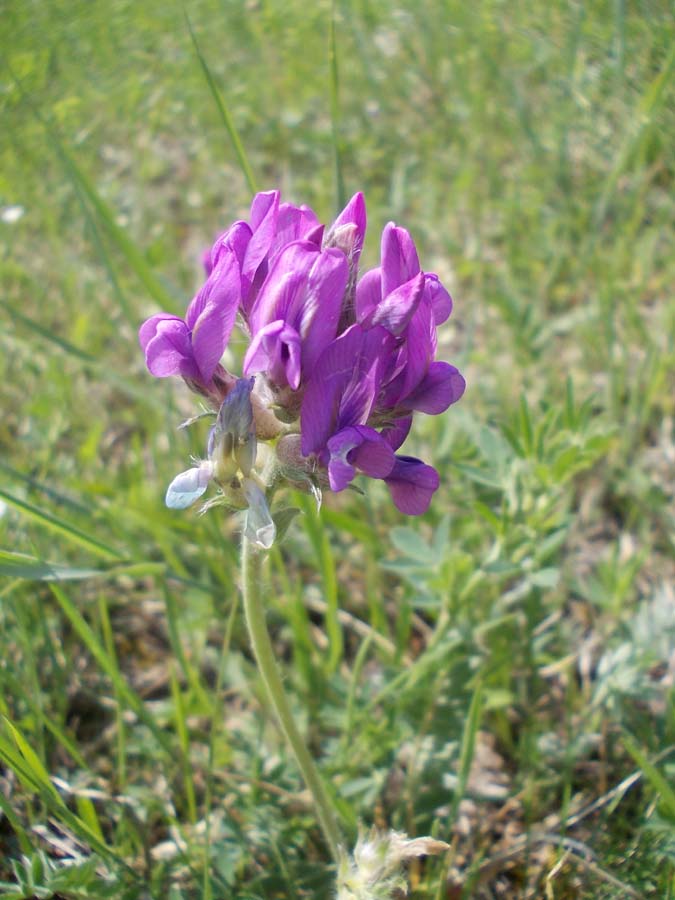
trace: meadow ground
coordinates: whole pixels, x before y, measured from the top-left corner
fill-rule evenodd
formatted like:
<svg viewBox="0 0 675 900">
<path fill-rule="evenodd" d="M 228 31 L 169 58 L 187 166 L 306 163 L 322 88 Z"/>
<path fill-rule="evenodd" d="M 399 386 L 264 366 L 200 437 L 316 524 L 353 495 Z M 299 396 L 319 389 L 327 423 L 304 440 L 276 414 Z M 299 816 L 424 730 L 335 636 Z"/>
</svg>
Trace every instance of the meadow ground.
<svg viewBox="0 0 675 900">
<path fill-rule="evenodd" d="M 409 870 L 413 898 L 675 897 L 675 722 L 672 715 L 675 662 L 675 334 L 673 216 L 675 26 L 667 2 L 530 3 L 355 0 L 329 2 L 195 2 L 185 4 L 204 61 L 239 133 L 257 185 L 311 205 L 329 222 L 342 192 L 365 191 L 370 216 L 364 262 L 375 265 L 380 228 L 391 218 L 411 229 L 424 263 L 450 284 L 456 311 L 440 332 L 442 354 L 466 373 L 468 392 L 446 415 L 420 420 L 406 450 L 434 462 L 442 483 L 426 516 L 403 521 L 380 483 L 326 498 L 320 517 L 301 496 L 302 513 L 269 560 L 268 618 L 287 688 L 350 844 L 359 821 L 447 839 L 452 851 Z M 178 3 L 6 0 L 0 26 L 1 429 L 0 433 L 0 898 L 330 898 L 333 875 L 310 801 L 259 688 L 238 603 L 238 524 L 215 511 L 203 517 L 163 508 L 164 487 L 203 444 L 205 429 L 179 433 L 176 424 L 199 410 L 180 382 L 149 376 L 135 337 L 140 321 L 162 308 L 182 311 L 200 282 L 200 255 L 216 233 L 247 210 L 251 191 Z M 338 66 L 331 66 L 331 20 Z"/>
</svg>

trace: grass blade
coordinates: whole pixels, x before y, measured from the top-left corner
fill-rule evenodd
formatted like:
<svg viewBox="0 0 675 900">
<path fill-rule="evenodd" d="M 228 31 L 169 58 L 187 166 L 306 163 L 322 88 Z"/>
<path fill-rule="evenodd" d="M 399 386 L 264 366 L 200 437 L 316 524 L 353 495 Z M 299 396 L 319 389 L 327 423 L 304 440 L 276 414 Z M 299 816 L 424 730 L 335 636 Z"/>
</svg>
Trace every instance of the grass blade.
<svg viewBox="0 0 675 900">
<path fill-rule="evenodd" d="M 122 555 L 117 551 L 111 548 L 65 521 L 47 512 L 0 489 L 0 499 L 5 501 L 9 505 L 49 530 L 62 535 L 70 542 L 81 546 L 93 553 L 106 559 L 121 559 Z"/>
<path fill-rule="evenodd" d="M 193 45 L 209 88 L 220 114 L 221 118 L 231 140 L 234 150 L 250 191 L 254 194 L 258 191 L 255 178 L 243 145 L 235 126 L 230 112 L 223 99 L 204 56 L 201 51 L 190 20 L 186 13 L 187 25 Z"/>
<path fill-rule="evenodd" d="M 623 734 L 623 742 L 625 747 L 642 771 L 646 780 L 650 783 L 652 787 L 660 796 L 662 806 L 671 822 L 675 822 L 675 792 L 666 779 L 651 761 L 647 757 L 629 735 Z"/>
<path fill-rule="evenodd" d="M 336 203 L 338 211 L 345 207 L 347 199 L 344 181 L 342 159 L 342 149 L 339 125 L 340 116 L 339 99 L 339 73 L 337 53 L 336 26 L 336 7 L 335 0 L 333 0 L 331 11 L 329 53 L 330 75 L 330 98 L 332 137 L 334 156 Z"/>
<path fill-rule="evenodd" d="M 34 116 L 45 129 L 59 159 L 81 202 L 86 198 L 93 208 L 109 235 L 149 293 L 164 309 L 171 310 L 175 305 L 174 300 L 158 279 L 133 241 L 117 223 L 113 211 L 96 189 L 93 182 L 78 164 L 75 158 L 60 138 L 52 122 L 37 109 L 23 86 L 22 81 L 10 68 L 12 78 L 22 98 Z M 109 261 L 105 255 L 103 262 L 111 275 Z M 113 284 L 119 299 L 118 284 L 113 274 Z M 128 317 L 131 311 L 123 305 L 123 310 Z M 83 203 L 85 214 L 91 222 L 85 203 Z M 97 243 L 97 235 L 95 231 L 95 243 Z"/>
<path fill-rule="evenodd" d="M 24 787 L 30 792 L 38 795 L 57 821 L 61 821 L 94 850 L 104 856 L 113 860 L 131 873 L 136 874 L 117 853 L 110 848 L 80 817 L 71 811 L 49 779 L 45 781 L 40 773 L 24 755 L 24 749 L 29 748 L 24 739 L 16 743 L 16 748 L 0 735 L 0 760 L 13 771 Z M 15 741 L 20 734 L 16 728 L 5 717 L 4 721 Z"/>
<path fill-rule="evenodd" d="M 476 736 L 480 722 L 482 711 L 482 686 L 479 682 L 474 690 L 462 737 L 459 764 L 458 779 L 455 794 L 453 817 L 465 793 L 468 782 L 470 769 L 474 754 Z"/>
<path fill-rule="evenodd" d="M 341 629 L 338 616 L 338 586 L 334 560 L 324 525 L 315 507 L 313 498 L 303 495 L 298 495 L 297 500 L 305 515 L 303 521 L 321 571 L 325 598 L 327 606 L 326 613 L 326 629 L 329 641 L 329 655 L 327 663 L 327 672 L 334 672 L 341 659 L 343 651 L 343 642 Z"/>
<path fill-rule="evenodd" d="M 596 226 L 604 221 L 610 203 L 620 178 L 631 159 L 646 139 L 654 126 L 654 118 L 668 96 L 666 89 L 675 70 L 675 46 L 673 46 L 663 68 L 649 86 L 638 105 L 635 118 L 638 123 L 637 128 L 631 128 L 620 147 L 615 163 L 606 181 L 605 186 L 595 209 L 594 222 Z"/>
<path fill-rule="evenodd" d="M 174 753 L 173 741 L 161 730 L 141 699 L 127 683 L 120 673 L 115 661 L 107 654 L 105 648 L 99 641 L 88 624 L 72 602 L 56 584 L 52 584 L 51 589 L 61 608 L 75 631 L 95 660 L 112 682 L 116 692 L 121 696 L 137 716 L 150 730 L 158 742 L 170 755 Z"/>
<path fill-rule="evenodd" d="M 166 575 L 166 568 L 163 563 L 152 562 L 115 565 L 104 569 L 71 567 L 43 561 L 29 555 L 0 549 L 0 575 L 31 581 L 76 581 L 95 578 L 102 579 L 116 578 L 122 575 L 133 577 L 151 575 Z"/>
</svg>

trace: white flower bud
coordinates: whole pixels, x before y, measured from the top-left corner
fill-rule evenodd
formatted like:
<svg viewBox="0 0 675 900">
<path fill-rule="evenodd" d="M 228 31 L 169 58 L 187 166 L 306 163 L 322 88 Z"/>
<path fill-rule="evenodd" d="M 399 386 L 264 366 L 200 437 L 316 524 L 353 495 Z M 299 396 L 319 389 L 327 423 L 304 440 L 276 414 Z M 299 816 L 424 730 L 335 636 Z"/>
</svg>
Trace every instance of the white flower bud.
<svg viewBox="0 0 675 900">
<path fill-rule="evenodd" d="M 407 880 L 404 873 L 404 863 L 413 858 L 426 855 L 436 855 L 449 849 L 449 844 L 429 837 L 410 839 L 403 833 L 394 831 L 382 832 L 372 829 L 367 833 L 361 831 L 351 859 L 344 851 L 338 869 L 336 900 L 391 900 L 398 894 L 407 894 Z"/>
</svg>

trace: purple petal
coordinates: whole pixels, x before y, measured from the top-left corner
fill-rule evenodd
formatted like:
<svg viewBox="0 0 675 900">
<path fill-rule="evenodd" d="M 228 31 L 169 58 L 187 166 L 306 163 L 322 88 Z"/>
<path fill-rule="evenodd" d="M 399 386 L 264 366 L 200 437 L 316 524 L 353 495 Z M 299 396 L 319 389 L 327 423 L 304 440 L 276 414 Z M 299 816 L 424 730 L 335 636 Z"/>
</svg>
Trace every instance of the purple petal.
<svg viewBox="0 0 675 900">
<path fill-rule="evenodd" d="M 359 432 L 362 442 L 352 451 L 351 459 L 357 469 L 374 478 L 383 478 L 390 474 L 395 464 L 395 456 L 392 448 L 384 437 L 368 426 L 356 426 L 355 430 Z"/>
<path fill-rule="evenodd" d="M 320 251 L 315 245 L 308 242 L 293 242 L 285 247 L 277 257 L 261 288 L 249 314 L 249 325 L 253 334 L 270 323 L 281 319 L 286 320 L 295 325 L 298 323 L 310 271 Z"/>
<path fill-rule="evenodd" d="M 421 299 L 424 286 L 424 277 L 421 272 L 400 286 L 387 295 L 363 322 L 363 327 L 369 328 L 375 325 L 381 325 L 395 336 L 400 336 L 408 325 L 418 306 Z"/>
<path fill-rule="evenodd" d="M 451 296 L 434 273 L 426 273 L 424 277 L 425 278 L 424 297 L 431 307 L 433 311 L 434 321 L 436 325 L 440 325 L 448 319 L 452 311 L 453 305 Z"/>
<path fill-rule="evenodd" d="M 415 245 L 406 229 L 398 227 L 391 221 L 384 227 L 381 243 L 382 293 L 385 297 L 399 286 L 408 281 L 420 271 L 420 266 Z"/>
<path fill-rule="evenodd" d="M 242 275 L 247 285 L 251 285 L 257 270 L 267 255 L 273 242 L 276 231 L 279 206 L 279 191 L 271 191 L 257 194 L 252 203 L 250 218 L 251 226 L 253 233 L 247 248 L 246 256 L 242 269 Z"/>
<path fill-rule="evenodd" d="M 434 415 L 442 413 L 453 403 L 459 400 L 465 391 L 465 380 L 457 368 L 445 362 L 437 361 L 430 365 L 427 373 L 417 387 L 401 401 L 400 406 L 404 409 L 415 410 Z"/>
<path fill-rule="evenodd" d="M 327 448 L 329 452 L 328 471 L 330 487 L 335 492 L 343 490 L 353 478 L 357 468 L 371 477 L 383 478 L 391 472 L 395 459 L 392 449 L 386 441 L 373 429 L 366 426 L 357 426 L 343 429 L 327 441 Z"/>
<path fill-rule="evenodd" d="M 341 491 L 349 484 L 356 474 L 354 465 L 349 462 L 348 455 L 361 439 L 355 428 L 346 428 L 330 438 L 327 443 L 327 448 L 329 453 L 328 468 L 329 483 L 332 491 L 337 492 Z"/>
<path fill-rule="evenodd" d="M 430 307 L 426 303 L 421 302 L 411 320 L 405 334 L 405 345 L 406 356 L 403 383 L 401 391 L 401 399 L 405 398 L 414 390 L 424 377 L 435 354 L 436 347 L 435 328 Z"/>
<path fill-rule="evenodd" d="M 349 264 L 344 255 L 337 249 L 328 249 L 321 252 L 316 259 L 308 277 L 306 293 L 298 321 L 298 330 L 302 339 L 302 359 L 304 376 L 308 377 L 320 356 L 336 335 L 349 273 Z"/>
<path fill-rule="evenodd" d="M 192 343 L 194 358 L 199 370 L 202 380 L 206 385 L 210 382 L 226 347 L 233 327 L 236 314 L 236 307 L 227 307 L 210 303 L 204 310 L 195 324 L 192 334 Z"/>
<path fill-rule="evenodd" d="M 184 377 L 199 380 L 199 370 L 195 361 L 187 327 L 184 321 L 175 317 L 161 318 L 156 324 L 155 334 L 147 343 L 145 349 L 147 367 L 152 374 L 157 377 L 166 377 L 172 375 L 180 375 Z M 142 337 L 147 337 L 148 329 Z"/>
<path fill-rule="evenodd" d="M 405 441 L 409 433 L 412 423 L 412 415 L 407 417 L 395 420 L 393 424 L 382 429 L 381 434 L 384 439 L 388 442 L 394 451 L 399 449 Z"/>
<path fill-rule="evenodd" d="M 374 403 L 380 392 L 384 375 L 390 363 L 392 352 L 395 346 L 395 339 L 383 328 L 376 326 L 364 333 L 358 356 L 353 362 L 352 378 L 346 386 L 340 403 L 338 419 L 338 428 L 354 424 L 365 424 L 372 410 Z"/>
<path fill-rule="evenodd" d="M 430 308 L 424 301 L 420 303 L 405 332 L 405 339 L 396 356 L 390 360 L 390 369 L 387 375 L 386 387 L 378 405 L 383 410 L 396 408 L 411 392 L 415 390 L 426 374 L 435 352 L 435 330 Z"/>
<path fill-rule="evenodd" d="M 348 329 L 328 346 L 317 362 L 304 395 L 301 412 L 302 452 L 305 456 L 323 449 L 331 436 L 344 427 L 365 423 L 379 389 L 383 360 L 390 351 L 394 340 L 384 328 L 376 327 L 365 333 L 357 324 Z"/>
<path fill-rule="evenodd" d="M 210 267 L 207 274 L 217 265 L 223 253 L 229 252 L 233 252 L 237 259 L 240 269 L 243 267 L 246 251 L 252 235 L 251 227 L 246 223 L 242 221 L 237 221 L 225 232 L 218 237 L 211 249 L 210 260 Z"/>
<path fill-rule="evenodd" d="M 249 217 L 251 229 L 254 231 L 258 229 L 270 211 L 276 207 L 277 211 L 279 206 L 280 192 L 277 190 L 256 193 L 251 204 Z"/>
<path fill-rule="evenodd" d="M 363 340 L 363 333 L 358 326 L 353 326 L 329 345 L 317 364 L 308 383 L 301 409 L 301 418 L 302 452 L 304 456 L 323 449 L 331 435 L 336 431 L 336 424 L 342 396 L 353 375 L 355 360 L 358 356 Z"/>
<path fill-rule="evenodd" d="M 310 229 L 307 233 L 302 235 L 302 239 L 316 244 L 319 249 L 320 249 L 322 245 L 325 226 L 319 223 Z"/>
<path fill-rule="evenodd" d="M 254 337 L 244 359 L 243 371 L 248 375 L 264 371 L 275 385 L 281 387 L 290 386 L 294 391 L 299 387 L 301 375 L 301 344 L 300 337 L 294 328 L 282 320 L 277 320 L 262 328 Z"/>
<path fill-rule="evenodd" d="M 239 306 L 241 287 L 239 265 L 233 252 L 229 252 L 220 259 L 204 287 L 189 309 L 186 320 L 192 331 L 191 335 L 194 358 L 204 381 L 209 382 L 230 338 Z M 198 317 L 194 319 L 194 311 L 202 307 Z"/>
<path fill-rule="evenodd" d="M 289 203 L 283 203 L 279 207 L 276 229 L 276 234 L 270 252 L 270 257 L 275 256 L 286 244 L 300 240 L 309 240 L 320 247 L 323 226 L 320 223 L 312 209 L 306 206 L 298 207 Z"/>
<path fill-rule="evenodd" d="M 382 297 L 381 270 L 379 267 L 366 271 L 357 284 L 356 289 L 356 314 L 357 322 L 362 323 L 367 317 L 380 304 Z"/>
<path fill-rule="evenodd" d="M 191 302 L 187 310 L 185 319 L 188 329 L 194 329 L 199 318 L 208 305 L 217 305 L 226 307 L 232 310 L 232 321 L 234 321 L 241 297 L 241 277 L 239 264 L 233 248 L 226 247 L 217 257 L 217 261 L 205 283 Z"/>
<path fill-rule="evenodd" d="M 392 471 L 385 479 L 395 505 L 403 513 L 409 515 L 420 515 L 427 511 L 433 494 L 439 486 L 439 476 L 435 469 L 412 457 L 398 456 Z"/>
<path fill-rule="evenodd" d="M 352 244 L 351 255 L 353 264 L 357 265 L 363 244 L 366 230 L 367 221 L 365 201 L 362 192 L 357 192 L 349 201 L 342 212 L 338 216 L 332 225 L 326 238 L 326 242 L 330 245 L 330 241 L 337 231 L 345 226 L 355 225 L 355 234 Z"/>
<path fill-rule="evenodd" d="M 138 335 L 141 348 L 145 351 L 149 342 L 156 336 L 160 322 L 167 321 L 176 321 L 181 322 L 184 326 L 184 321 L 177 316 L 165 313 L 160 313 L 148 318 L 140 327 Z"/>
</svg>

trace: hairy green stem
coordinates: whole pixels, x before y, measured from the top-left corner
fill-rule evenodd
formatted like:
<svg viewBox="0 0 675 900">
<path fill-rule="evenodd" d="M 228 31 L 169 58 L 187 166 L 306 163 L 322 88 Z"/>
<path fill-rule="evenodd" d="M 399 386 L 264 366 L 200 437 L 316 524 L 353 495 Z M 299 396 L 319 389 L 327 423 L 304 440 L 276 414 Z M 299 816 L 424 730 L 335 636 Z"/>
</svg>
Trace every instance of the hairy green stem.
<svg viewBox="0 0 675 900">
<path fill-rule="evenodd" d="M 316 766 L 297 728 L 286 696 L 265 621 L 265 611 L 261 595 L 262 571 L 262 557 L 246 537 L 242 535 L 242 585 L 244 609 L 250 639 L 254 654 L 266 691 L 268 700 L 275 712 L 307 786 L 313 796 L 319 821 L 333 858 L 337 863 L 340 834 L 330 801 Z"/>
</svg>

